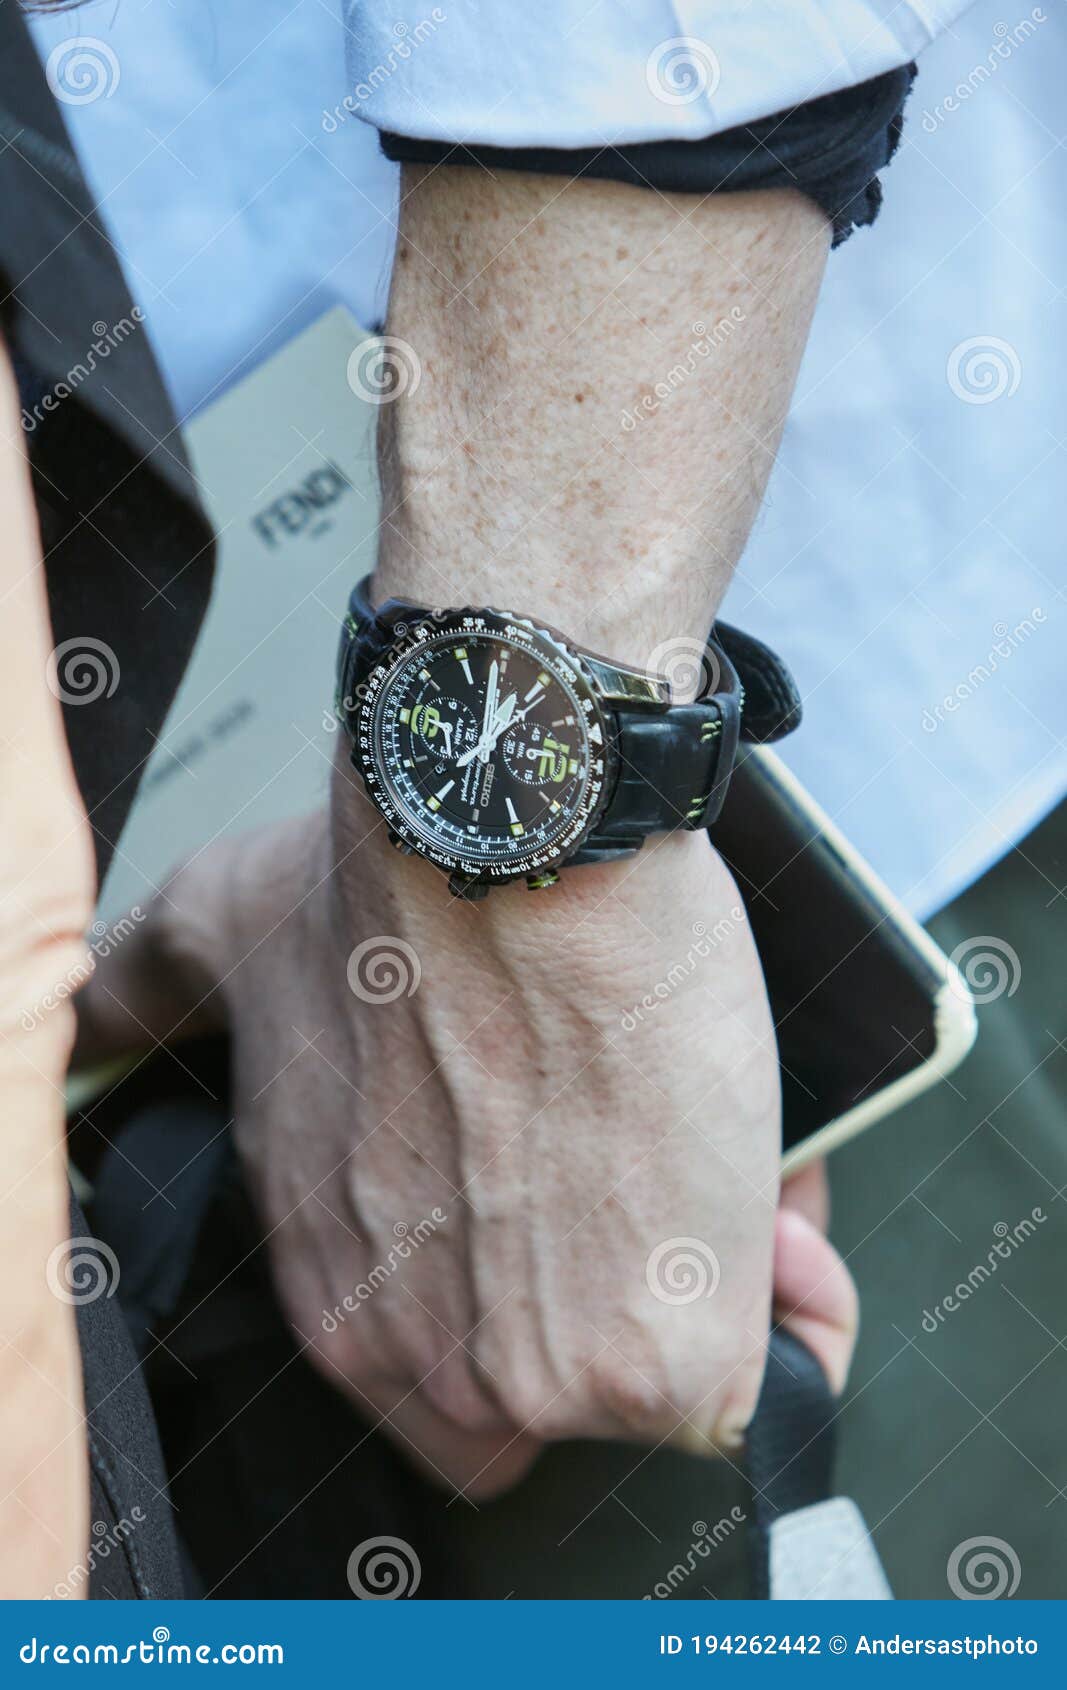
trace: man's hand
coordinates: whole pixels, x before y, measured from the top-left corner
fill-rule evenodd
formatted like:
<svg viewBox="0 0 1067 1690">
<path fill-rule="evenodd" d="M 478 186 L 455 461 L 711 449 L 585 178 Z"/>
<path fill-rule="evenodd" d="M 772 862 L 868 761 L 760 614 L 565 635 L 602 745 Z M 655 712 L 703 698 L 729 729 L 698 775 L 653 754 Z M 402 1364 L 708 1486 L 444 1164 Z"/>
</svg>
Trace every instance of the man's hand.
<svg viewBox="0 0 1067 1690">
<path fill-rule="evenodd" d="M 0 1179 L 0 1594 L 43 1598 L 83 1560 L 88 1540 L 88 1477 L 78 1348 L 71 1299 L 64 1299 L 69 1213 L 63 1084 L 74 1030 L 70 994 L 88 966 L 84 936 L 92 915 L 94 877 L 91 836 L 64 739 L 59 704 L 47 681 L 52 646 L 40 546 L 13 371 L 0 341 L 0 575 L 4 647 L 0 673 L 0 1082 L 4 1145 Z"/>
<path fill-rule="evenodd" d="M 178 874 L 150 915 L 99 970 L 84 996 L 83 1048 L 98 1054 L 226 1023 L 233 1038 L 237 1143 L 269 1237 L 280 1298 L 311 1359 L 415 1459 L 445 1483 L 477 1496 L 515 1481 L 546 1438 L 624 1437 L 707 1452 L 737 1447 L 758 1393 L 771 1308 L 778 1154 L 776 1053 L 759 967 L 731 879 L 704 836 L 677 836 L 648 847 L 640 876 L 616 869 L 576 870 L 551 895 L 510 888 L 475 906 L 449 898 L 443 878 L 426 864 L 397 857 L 339 758 L 332 811 L 212 849 Z M 820 1357 L 842 1380 L 852 1312 L 840 1324 L 842 1268 L 814 1228 L 795 1220 L 779 1236 L 778 1278 L 791 1324 L 799 1308 L 829 1344 Z M 663 980 L 673 986 L 642 1021 L 631 1012 Z"/>
</svg>

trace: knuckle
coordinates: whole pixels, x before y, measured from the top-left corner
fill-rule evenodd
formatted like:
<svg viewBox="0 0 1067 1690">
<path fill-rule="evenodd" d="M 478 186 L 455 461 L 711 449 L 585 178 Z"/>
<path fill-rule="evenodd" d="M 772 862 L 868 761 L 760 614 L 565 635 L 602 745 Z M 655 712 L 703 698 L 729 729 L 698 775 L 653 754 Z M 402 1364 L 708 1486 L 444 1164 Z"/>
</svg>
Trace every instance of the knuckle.
<svg viewBox="0 0 1067 1690">
<path fill-rule="evenodd" d="M 639 1438 L 654 1436 L 663 1426 L 678 1419 L 683 1410 L 672 1400 L 672 1393 L 661 1386 L 645 1368 L 636 1366 L 623 1355 L 613 1350 L 595 1359 L 589 1370 L 591 1387 L 596 1401 L 605 1417 L 616 1429 Z"/>
<path fill-rule="evenodd" d="M 764 1374 L 766 1354 L 762 1348 L 753 1355 L 745 1357 L 728 1375 L 716 1410 L 712 1437 L 717 1446 L 727 1451 L 739 1449 L 743 1444 L 748 1427 L 756 1411 Z"/>
</svg>

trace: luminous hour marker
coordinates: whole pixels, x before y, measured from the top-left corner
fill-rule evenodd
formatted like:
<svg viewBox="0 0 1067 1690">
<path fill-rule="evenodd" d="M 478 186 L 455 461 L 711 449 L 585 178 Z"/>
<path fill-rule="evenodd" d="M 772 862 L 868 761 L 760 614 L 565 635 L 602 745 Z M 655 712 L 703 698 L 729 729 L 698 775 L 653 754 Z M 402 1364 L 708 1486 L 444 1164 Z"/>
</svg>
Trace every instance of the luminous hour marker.
<svg viewBox="0 0 1067 1690">
<path fill-rule="evenodd" d="M 549 804 L 549 808 L 552 813 L 560 812 L 561 806 L 557 800 L 553 799 Z"/>
<path fill-rule="evenodd" d="M 402 708 L 399 713 L 399 718 L 402 723 L 406 724 L 410 722 L 411 712 L 410 708 Z"/>
<path fill-rule="evenodd" d="M 509 796 L 505 800 L 507 812 L 511 822 L 511 826 L 510 831 L 516 836 L 521 835 L 524 831 L 523 825 L 519 820 L 512 801 Z"/>
<path fill-rule="evenodd" d="M 569 759 L 568 771 L 570 774 L 574 774 L 578 772 L 579 765 L 577 759 Z"/>
<path fill-rule="evenodd" d="M 454 656 L 461 667 L 468 685 L 474 686 L 473 679 L 467 651 L 465 647 L 459 647 L 455 649 Z"/>
<path fill-rule="evenodd" d="M 435 811 L 440 808 L 442 802 L 455 785 L 455 780 L 450 780 L 439 791 L 427 800 L 427 807 Z"/>
</svg>

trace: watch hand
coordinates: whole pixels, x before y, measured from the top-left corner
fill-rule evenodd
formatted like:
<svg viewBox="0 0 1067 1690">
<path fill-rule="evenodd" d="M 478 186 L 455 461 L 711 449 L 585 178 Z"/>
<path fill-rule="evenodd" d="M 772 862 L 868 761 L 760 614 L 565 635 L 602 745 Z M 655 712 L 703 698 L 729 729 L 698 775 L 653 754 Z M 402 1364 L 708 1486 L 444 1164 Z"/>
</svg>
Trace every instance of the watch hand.
<svg viewBox="0 0 1067 1690">
<path fill-rule="evenodd" d="M 499 679 L 499 664 L 495 658 L 491 663 L 488 677 L 481 734 L 482 741 L 487 737 L 496 711 Z"/>
<path fill-rule="evenodd" d="M 477 743 L 461 755 L 456 761 L 456 768 L 462 768 L 479 756 L 483 762 L 488 762 L 488 757 L 501 735 L 511 723 L 513 719 L 521 719 L 525 711 L 515 715 L 515 703 L 518 693 L 511 693 L 496 712 L 492 720 L 483 731 Z"/>
<path fill-rule="evenodd" d="M 488 762 L 489 758 L 499 739 L 510 723 L 514 710 L 517 694 L 513 693 L 508 696 L 503 706 L 497 709 L 491 722 L 479 741 L 478 754 L 483 764 Z"/>
<path fill-rule="evenodd" d="M 499 736 L 510 723 L 515 715 L 515 706 L 517 699 L 517 693 L 513 692 L 505 700 L 503 705 L 496 711 L 489 731 L 495 739 Z"/>
</svg>

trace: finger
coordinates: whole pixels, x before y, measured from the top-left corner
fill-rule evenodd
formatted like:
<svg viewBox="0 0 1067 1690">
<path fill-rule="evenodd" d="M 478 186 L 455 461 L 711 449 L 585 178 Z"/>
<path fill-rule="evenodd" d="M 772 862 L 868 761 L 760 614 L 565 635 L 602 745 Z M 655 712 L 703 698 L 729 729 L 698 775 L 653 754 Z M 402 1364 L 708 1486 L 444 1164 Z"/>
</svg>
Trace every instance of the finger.
<svg viewBox="0 0 1067 1690">
<path fill-rule="evenodd" d="M 161 1043 L 172 1043 L 219 1029 L 225 1022 L 224 1006 L 218 989 L 218 964 L 216 950 L 220 863 L 201 873 L 179 870 L 146 906 L 135 905 L 127 916 L 109 926 L 106 936 L 97 944 L 93 974 L 76 1001 L 79 1028 L 74 1055 L 75 1068 L 95 1063 Z"/>
<path fill-rule="evenodd" d="M 512 1489 L 528 1473 L 543 1445 L 531 1435 L 508 1428 L 497 1433 L 470 1432 L 447 1421 L 416 1392 L 385 1418 L 381 1429 L 390 1435 L 411 1464 L 420 1469 L 432 1481 L 450 1487 L 475 1505 Z"/>
<path fill-rule="evenodd" d="M 808 1164 L 783 1182 L 780 1195 L 781 1205 L 802 1214 L 824 1234 L 828 1229 L 830 1214 L 830 1195 L 825 1160 L 821 1159 Z"/>
<path fill-rule="evenodd" d="M 774 1282 L 774 1318 L 815 1353 L 836 1395 L 844 1389 L 858 1331 L 859 1305 L 855 1282 L 835 1249 L 808 1216 L 789 1206 L 780 1209 L 776 1224 Z"/>
<path fill-rule="evenodd" d="M 381 1377 L 356 1381 L 352 1373 L 338 1366 L 320 1341 L 308 1341 L 306 1353 L 314 1366 L 336 1388 L 352 1400 L 361 1414 L 392 1439 L 410 1465 L 422 1472 L 429 1480 L 456 1492 L 475 1504 L 513 1488 L 527 1474 L 544 1444 L 538 1438 L 500 1418 L 500 1424 L 473 1431 L 444 1416 L 417 1385 Z"/>
</svg>

